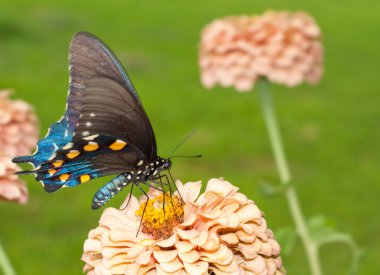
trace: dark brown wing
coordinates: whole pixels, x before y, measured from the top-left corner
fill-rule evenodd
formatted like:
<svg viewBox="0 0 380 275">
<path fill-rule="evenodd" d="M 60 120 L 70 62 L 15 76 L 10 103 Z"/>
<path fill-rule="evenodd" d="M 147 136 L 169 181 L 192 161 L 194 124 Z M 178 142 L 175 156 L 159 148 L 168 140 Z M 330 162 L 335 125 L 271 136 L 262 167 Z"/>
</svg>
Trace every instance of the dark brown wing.
<svg viewBox="0 0 380 275">
<path fill-rule="evenodd" d="M 120 63 L 108 47 L 96 37 L 86 32 L 81 32 L 74 35 L 70 47 L 70 93 L 67 101 L 68 107 L 67 113 L 70 124 L 75 124 L 75 134 L 77 135 L 87 131 L 94 134 L 96 130 L 101 131 L 97 134 L 103 134 L 126 139 L 143 153 L 148 160 L 157 157 L 156 141 L 152 127 L 139 99 L 134 87 Z M 87 128 L 85 123 L 90 122 L 93 126 Z M 73 114 L 70 118 L 69 110 Z"/>
</svg>

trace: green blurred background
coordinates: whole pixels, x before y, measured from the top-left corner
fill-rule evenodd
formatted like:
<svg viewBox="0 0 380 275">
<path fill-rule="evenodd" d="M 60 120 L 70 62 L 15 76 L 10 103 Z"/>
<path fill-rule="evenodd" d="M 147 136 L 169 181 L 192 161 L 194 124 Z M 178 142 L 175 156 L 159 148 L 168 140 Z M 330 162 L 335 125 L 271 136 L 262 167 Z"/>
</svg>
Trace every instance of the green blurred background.
<svg viewBox="0 0 380 275">
<path fill-rule="evenodd" d="M 217 88 L 208 92 L 200 85 L 197 61 L 197 50 L 201 29 L 215 18 L 237 14 L 259 14 L 269 9 L 305 10 L 315 17 L 322 30 L 325 50 L 325 75 L 318 86 L 304 85 L 291 89 L 280 86 L 273 87 L 278 115 L 291 168 L 304 213 L 308 217 L 325 213 L 337 230 L 350 233 L 365 251 L 359 268 L 360 274 L 379 274 L 380 265 L 379 202 L 380 187 L 378 174 L 380 149 L 379 71 L 380 57 L 379 48 L 380 2 L 368 0 L 358 1 L 299 1 L 293 0 L 273 1 L 218 0 L 172 1 L 92 1 L 88 0 L 42 1 L 16 1 L 0 2 L 0 88 L 14 88 L 14 98 L 22 98 L 35 106 L 41 125 L 41 136 L 45 135 L 47 127 L 63 115 L 68 86 L 67 59 L 68 44 L 74 32 L 84 30 L 92 32 L 103 39 L 115 52 L 127 69 L 138 91 L 154 127 L 160 156 L 167 156 L 173 147 L 193 129 L 197 131 L 195 136 L 179 150 L 185 154 L 204 154 L 202 159 L 176 159 L 172 170 L 175 176 L 185 181 L 206 180 L 213 177 L 223 177 L 236 185 L 260 206 L 273 230 L 293 224 L 283 195 L 266 198 L 258 187 L 261 181 L 279 182 L 259 104 L 257 93 L 238 94 L 232 89 Z M 73 189 L 66 189 L 53 194 L 46 193 L 32 177 L 26 177 L 30 194 L 29 203 L 24 206 L 6 203 L 0 205 L 0 239 L 19 274 L 81 274 L 83 264 L 81 260 L 82 246 L 89 230 L 96 226 L 101 213 L 90 209 L 92 195 L 107 179 L 99 179 Z M 325 274 L 344 274 L 351 260 L 349 250 L 342 244 L 332 244 L 321 249 L 321 259 Z M 310 274 L 302 245 L 298 241 L 292 254 L 282 256 L 288 274 Z M 111 201 L 110 206 L 118 207 L 126 196 L 126 191 Z"/>
</svg>

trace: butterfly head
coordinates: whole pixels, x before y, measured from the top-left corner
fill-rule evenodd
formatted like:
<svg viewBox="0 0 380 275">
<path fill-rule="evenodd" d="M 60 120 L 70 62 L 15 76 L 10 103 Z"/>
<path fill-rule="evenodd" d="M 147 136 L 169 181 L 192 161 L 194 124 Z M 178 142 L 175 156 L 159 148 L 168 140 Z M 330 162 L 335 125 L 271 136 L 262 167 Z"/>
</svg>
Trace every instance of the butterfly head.
<svg viewBox="0 0 380 275">
<path fill-rule="evenodd" d="M 172 161 L 169 159 L 160 159 L 159 168 L 162 170 L 166 170 L 170 169 L 172 165 Z"/>
<path fill-rule="evenodd" d="M 161 171 L 170 169 L 172 165 L 172 163 L 170 159 L 166 159 L 158 157 L 155 161 L 153 165 L 153 162 L 151 165 L 153 166 L 154 164 L 154 169 L 156 170 L 155 174 L 161 172 Z"/>
</svg>

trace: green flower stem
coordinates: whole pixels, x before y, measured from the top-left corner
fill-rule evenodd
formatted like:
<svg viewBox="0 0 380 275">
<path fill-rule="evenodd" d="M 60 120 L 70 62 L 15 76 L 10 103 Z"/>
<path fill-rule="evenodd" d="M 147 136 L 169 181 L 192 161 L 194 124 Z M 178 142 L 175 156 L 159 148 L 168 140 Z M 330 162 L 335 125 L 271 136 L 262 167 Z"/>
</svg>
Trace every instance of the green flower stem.
<svg viewBox="0 0 380 275">
<path fill-rule="evenodd" d="M 318 254 L 318 245 L 314 243 L 309 234 L 296 193 L 294 186 L 291 183 L 291 177 L 286 159 L 278 126 L 272 101 L 268 81 L 261 81 L 258 83 L 260 92 L 262 109 L 272 148 L 277 168 L 278 169 L 282 185 L 286 187 L 285 190 L 286 197 L 289 204 L 291 214 L 296 227 L 296 229 L 302 241 L 306 251 L 312 274 L 315 275 L 322 275 Z"/>
<path fill-rule="evenodd" d="M 16 274 L 2 246 L 0 242 L 0 270 L 3 270 L 4 275 L 14 275 Z"/>
</svg>

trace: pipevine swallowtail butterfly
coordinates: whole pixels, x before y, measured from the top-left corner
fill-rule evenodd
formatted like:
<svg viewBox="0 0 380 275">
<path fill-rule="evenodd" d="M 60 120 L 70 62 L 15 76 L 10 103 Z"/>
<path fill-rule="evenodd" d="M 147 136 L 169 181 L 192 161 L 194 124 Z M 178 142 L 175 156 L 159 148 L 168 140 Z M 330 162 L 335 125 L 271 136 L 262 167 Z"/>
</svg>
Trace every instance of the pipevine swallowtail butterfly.
<svg viewBox="0 0 380 275">
<path fill-rule="evenodd" d="M 35 169 L 19 173 L 34 173 L 37 180 L 41 182 L 47 192 L 54 192 L 63 187 L 73 187 L 90 180 L 107 175 L 118 175 L 98 190 L 93 197 L 92 208 L 96 209 L 104 205 L 125 186 L 132 183 L 141 189 L 140 184 L 158 180 L 161 172 L 171 167 L 171 161 L 157 156 L 156 140 L 151 124 L 144 110 L 137 93 L 129 77 L 116 57 L 108 47 L 98 38 L 88 32 L 79 32 L 73 36 L 69 49 L 69 71 L 70 77 L 66 111 L 60 120 L 51 125 L 46 136 L 37 143 L 37 148 L 34 154 L 30 156 L 22 156 L 12 159 L 16 163 L 31 163 Z"/>
</svg>

